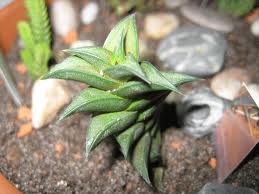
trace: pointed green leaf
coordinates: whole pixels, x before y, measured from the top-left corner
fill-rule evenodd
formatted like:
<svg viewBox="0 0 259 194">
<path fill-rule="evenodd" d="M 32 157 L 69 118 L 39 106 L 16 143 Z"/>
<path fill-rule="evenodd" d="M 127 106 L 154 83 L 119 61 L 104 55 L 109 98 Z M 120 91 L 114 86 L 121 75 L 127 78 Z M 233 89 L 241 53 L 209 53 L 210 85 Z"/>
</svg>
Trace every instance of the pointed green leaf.
<svg viewBox="0 0 259 194">
<path fill-rule="evenodd" d="M 176 86 L 176 87 L 181 85 L 187 83 L 198 80 L 200 79 L 189 75 L 179 73 L 171 72 L 162 72 L 163 76 L 174 85 Z"/>
<path fill-rule="evenodd" d="M 117 89 L 111 92 L 114 94 L 125 98 L 134 98 L 141 95 L 142 94 L 152 91 L 152 89 L 146 84 L 142 82 L 138 81 L 131 81 L 124 84 Z"/>
<path fill-rule="evenodd" d="M 170 81 L 165 78 L 161 72 L 154 67 L 151 63 L 145 61 L 141 63 L 141 66 L 146 75 L 148 79 L 151 83 L 151 87 L 154 89 L 161 90 L 159 89 L 170 90 L 181 94 L 181 92 L 177 89 L 175 85 L 173 85 Z"/>
<path fill-rule="evenodd" d="M 105 48 L 111 51 L 112 52 L 114 52 L 118 43 L 119 41 L 120 43 L 121 37 L 117 35 L 121 34 L 124 30 L 126 30 L 125 41 L 125 47 L 126 55 L 129 53 L 133 54 L 134 57 L 138 60 L 139 60 L 139 46 L 137 30 L 136 26 L 135 15 L 130 15 L 119 22 L 112 30 L 107 37 L 103 46 Z"/>
<path fill-rule="evenodd" d="M 24 45 L 24 48 L 29 49 L 33 49 L 34 45 L 35 45 L 35 41 L 34 41 L 31 29 L 28 23 L 23 21 L 18 23 L 18 28 L 19 34 Z"/>
<path fill-rule="evenodd" d="M 151 117 L 152 115 L 153 117 L 153 115 L 157 109 L 157 107 L 155 106 L 153 106 L 143 112 L 139 114 L 137 121 L 145 121 Z"/>
<path fill-rule="evenodd" d="M 117 42 L 118 45 L 115 48 L 114 54 L 115 60 L 118 64 L 120 64 L 124 62 L 125 60 L 126 53 L 125 52 L 125 39 L 126 31 L 125 29 L 119 34 L 117 35 L 120 37 L 120 41 Z"/>
<path fill-rule="evenodd" d="M 129 107 L 126 109 L 129 111 L 137 111 L 141 110 L 151 103 L 151 100 L 143 99 L 139 100 L 137 100 L 131 103 Z"/>
<path fill-rule="evenodd" d="M 125 130 L 123 132 L 116 136 L 116 139 L 119 144 L 120 144 L 121 150 L 126 160 L 128 157 L 129 151 L 132 145 L 140 136 L 144 131 L 144 124 L 142 123 L 136 123 L 136 124 Z"/>
<path fill-rule="evenodd" d="M 132 20 L 130 22 L 128 26 L 128 29 L 125 40 L 126 43 L 125 44 L 126 55 L 128 55 L 130 53 L 135 57 L 138 62 L 139 58 L 139 41 L 137 29 L 135 15 Z"/>
<path fill-rule="evenodd" d="M 89 46 L 89 47 L 74 48 L 65 50 L 64 51 L 72 55 L 74 55 L 83 59 L 93 66 L 97 69 L 101 71 L 102 70 L 110 65 L 112 65 L 114 60 L 112 52 L 104 48 L 100 47 Z"/>
<path fill-rule="evenodd" d="M 150 120 L 146 122 L 145 127 L 145 131 L 151 131 L 149 130 L 153 131 L 152 130 L 157 123 L 156 124 L 156 119 L 155 118 L 151 118 Z"/>
<path fill-rule="evenodd" d="M 108 75 L 113 78 L 118 79 L 122 79 L 133 75 L 143 80 L 148 83 L 150 83 L 150 82 L 146 77 L 146 76 L 142 70 L 138 62 L 134 59 L 133 55 L 129 54 L 123 64 L 115 65 L 117 66 L 112 66 L 104 70 L 104 73 Z"/>
<path fill-rule="evenodd" d="M 153 182 L 154 186 L 159 192 L 160 193 L 164 193 L 163 190 L 163 180 L 164 168 L 162 167 L 156 167 L 152 169 L 153 173 Z"/>
<path fill-rule="evenodd" d="M 72 102 L 65 110 L 61 116 L 60 119 L 61 120 L 67 117 L 76 112 L 113 112 L 122 111 L 126 109 L 129 105 L 130 104 L 130 100 L 122 98 L 107 92 L 98 89 L 92 88 L 88 88 L 84 90 L 78 95 L 78 96 L 74 98 Z"/>
<path fill-rule="evenodd" d="M 160 130 L 157 130 L 154 137 L 152 137 L 152 140 L 150 153 L 149 158 L 150 156 L 150 162 L 152 163 L 157 162 L 160 156 L 160 152 L 161 138 Z"/>
<path fill-rule="evenodd" d="M 149 133 L 147 131 L 141 138 L 136 145 L 133 151 L 132 158 L 132 163 L 135 168 L 146 182 L 150 185 L 151 185 L 151 182 L 149 177 L 149 173 L 148 164 L 151 142 L 151 138 Z"/>
<path fill-rule="evenodd" d="M 103 139 L 113 134 L 121 131 L 128 127 L 135 122 L 137 116 L 137 112 L 130 112 L 122 111 L 124 112 L 119 112 L 103 114 L 94 117 L 89 127 L 88 132 L 86 147 L 86 153 L 89 154 L 89 152 L 93 150 Z"/>
<path fill-rule="evenodd" d="M 118 81 L 105 76 L 106 75 L 100 75 L 96 70 L 94 67 L 84 60 L 80 58 L 73 56 L 71 56 L 64 60 L 62 63 L 58 64 L 53 68 L 50 71 L 47 75 L 45 75 L 43 79 L 52 78 L 61 79 L 72 80 L 82 82 L 99 89 L 107 90 L 111 90 L 120 86 L 121 83 Z"/>
</svg>

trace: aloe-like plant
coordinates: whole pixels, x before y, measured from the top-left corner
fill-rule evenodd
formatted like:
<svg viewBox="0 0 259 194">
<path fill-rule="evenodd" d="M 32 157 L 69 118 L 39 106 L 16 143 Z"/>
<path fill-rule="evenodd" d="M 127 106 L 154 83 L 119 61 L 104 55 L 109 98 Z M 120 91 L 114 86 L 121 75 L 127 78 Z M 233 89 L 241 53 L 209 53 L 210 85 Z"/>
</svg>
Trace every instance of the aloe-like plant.
<svg viewBox="0 0 259 194">
<path fill-rule="evenodd" d="M 20 54 L 24 64 L 27 66 L 29 73 L 32 79 L 37 79 L 48 72 L 48 62 L 51 56 L 51 37 L 49 20 L 47 10 L 45 3 L 45 0 L 25 0 L 25 5 L 29 18 L 29 22 L 22 21 L 18 23 L 18 28 L 19 34 L 22 40 L 24 47 L 21 51 Z"/>
<path fill-rule="evenodd" d="M 90 86 L 73 99 L 72 103 L 67 107 L 59 119 L 61 120 L 77 112 L 88 112 L 93 113 L 93 118 L 89 127 L 87 135 L 86 151 L 87 155 L 103 140 L 110 135 L 115 138 L 120 146 L 122 153 L 127 160 L 131 162 L 134 167 L 148 184 L 152 184 L 150 177 L 151 168 L 160 160 L 160 150 L 161 136 L 158 120 L 159 122 L 160 105 L 166 97 L 171 91 L 181 93 L 177 87 L 185 83 L 190 82 L 197 79 L 191 76 L 176 73 L 166 72 L 162 72 L 155 68 L 150 62 L 144 61 L 139 61 L 139 42 L 135 19 L 135 15 L 130 15 L 117 24 L 110 33 L 104 43 L 103 47 L 84 47 L 65 50 L 70 56 L 62 62 L 54 67 L 48 74 L 44 76 L 44 79 L 51 78 L 73 80 L 85 83 Z"/>
</svg>

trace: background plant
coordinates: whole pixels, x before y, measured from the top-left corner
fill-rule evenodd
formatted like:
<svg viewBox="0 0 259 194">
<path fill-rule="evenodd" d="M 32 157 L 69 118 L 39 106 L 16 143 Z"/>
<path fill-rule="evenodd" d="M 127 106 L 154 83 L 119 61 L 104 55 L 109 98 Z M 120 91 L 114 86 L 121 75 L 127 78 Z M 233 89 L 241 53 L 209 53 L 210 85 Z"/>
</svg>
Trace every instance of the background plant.
<svg viewBox="0 0 259 194">
<path fill-rule="evenodd" d="M 123 1 L 119 0 L 107 0 L 108 5 L 114 10 L 115 10 L 117 15 L 123 15 L 129 12 L 130 11 L 134 10 L 135 11 L 139 11 L 141 12 L 149 10 L 163 3 L 162 2 L 161 0 L 137 0 L 139 1 L 133 0 L 127 0 Z"/>
<path fill-rule="evenodd" d="M 24 46 L 20 53 L 23 62 L 27 67 L 30 74 L 33 79 L 36 79 L 48 72 L 48 62 L 51 56 L 51 40 L 50 25 L 46 6 L 44 0 L 25 0 L 25 5 L 29 19 L 29 23 L 24 21 L 18 23 L 18 30 Z"/>
<path fill-rule="evenodd" d="M 252 10 L 256 3 L 256 0 L 218 0 L 217 2 L 219 10 L 220 10 L 224 12 L 228 13 L 234 16 L 242 16 L 246 14 L 250 11 Z"/>
<path fill-rule="evenodd" d="M 125 158 L 132 163 L 135 168 L 147 183 L 151 185 L 150 173 L 154 171 L 154 174 L 161 174 L 161 168 L 156 167 L 160 160 L 160 149 L 161 137 L 159 125 L 160 106 L 164 99 L 171 91 L 180 93 L 177 87 L 185 83 L 196 79 L 190 76 L 176 73 L 164 72 L 159 71 L 150 63 L 146 61 L 139 61 L 139 50 L 138 35 L 136 26 L 135 17 L 132 15 L 127 17 L 115 26 L 108 36 L 102 47 L 84 47 L 65 50 L 70 56 L 61 63 L 56 65 L 44 78 L 53 78 L 73 80 L 85 83 L 90 86 L 79 94 L 65 110 L 59 119 L 61 120 L 77 112 L 89 112 L 93 113 L 93 119 L 88 129 L 87 136 L 86 151 L 87 155 L 104 139 L 109 136 L 114 137 L 117 141 Z"/>
</svg>

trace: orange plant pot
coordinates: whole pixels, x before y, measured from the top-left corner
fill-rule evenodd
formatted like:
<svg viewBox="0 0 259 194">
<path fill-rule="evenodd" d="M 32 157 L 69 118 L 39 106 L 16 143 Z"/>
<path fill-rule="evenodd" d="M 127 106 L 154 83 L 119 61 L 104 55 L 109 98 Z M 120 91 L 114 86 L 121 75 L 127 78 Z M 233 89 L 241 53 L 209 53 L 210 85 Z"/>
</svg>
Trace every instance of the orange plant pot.
<svg viewBox="0 0 259 194">
<path fill-rule="evenodd" d="M 18 191 L 5 177 L 0 174 L 0 194 L 20 194 L 22 193 Z"/>
<path fill-rule="evenodd" d="M 26 19 L 26 11 L 24 5 L 24 0 L 12 0 L 12 2 L 1 9 L 0 10 L 0 29 L 1 27 L 0 34 L 0 49 L 4 52 L 2 53 L 7 54 L 10 50 L 14 43 L 17 35 L 17 23 L 22 20 Z M 53 0 L 46 0 L 49 5 Z"/>
</svg>

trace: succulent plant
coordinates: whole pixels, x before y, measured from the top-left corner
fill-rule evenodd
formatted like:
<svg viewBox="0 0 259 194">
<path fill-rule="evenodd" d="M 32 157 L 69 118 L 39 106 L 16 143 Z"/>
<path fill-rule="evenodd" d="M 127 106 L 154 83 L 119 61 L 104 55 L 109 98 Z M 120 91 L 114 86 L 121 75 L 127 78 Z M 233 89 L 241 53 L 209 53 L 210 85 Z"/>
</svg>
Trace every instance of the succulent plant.
<svg viewBox="0 0 259 194">
<path fill-rule="evenodd" d="M 139 61 L 139 49 L 138 36 L 135 19 L 135 15 L 130 15 L 117 24 L 110 33 L 104 43 L 103 47 L 84 47 L 64 50 L 71 55 L 62 62 L 54 67 L 43 79 L 52 78 L 71 80 L 82 82 L 90 86 L 73 99 L 72 103 L 65 109 L 60 118 L 61 120 L 77 112 L 88 112 L 93 113 L 93 118 L 87 132 L 86 149 L 87 155 L 103 140 L 110 135 L 115 138 L 120 146 L 122 153 L 127 160 L 131 162 L 134 167 L 148 184 L 152 184 L 150 177 L 151 165 L 159 161 L 161 137 L 158 121 L 159 121 L 160 105 L 168 94 L 172 91 L 177 93 L 181 93 L 177 87 L 188 82 L 194 81 L 196 78 L 187 75 L 169 72 L 162 72 L 157 69 L 150 63 L 146 61 Z"/>
<path fill-rule="evenodd" d="M 20 53 L 23 62 L 27 67 L 30 75 L 33 79 L 37 79 L 48 72 L 48 62 L 51 56 L 51 40 L 50 25 L 46 6 L 44 0 L 25 0 L 25 5 L 30 21 L 28 22 L 22 21 L 18 23 L 18 30 L 24 46 Z"/>
</svg>

